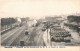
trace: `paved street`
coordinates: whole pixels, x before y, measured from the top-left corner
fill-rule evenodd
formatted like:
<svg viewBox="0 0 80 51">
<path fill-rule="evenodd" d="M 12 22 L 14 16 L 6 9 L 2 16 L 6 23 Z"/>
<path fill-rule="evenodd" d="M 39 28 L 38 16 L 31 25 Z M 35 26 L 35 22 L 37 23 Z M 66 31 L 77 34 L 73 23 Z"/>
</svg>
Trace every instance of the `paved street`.
<svg viewBox="0 0 80 51">
<path fill-rule="evenodd" d="M 43 31 L 42 33 L 41 29 L 43 25 L 39 25 L 38 27 L 28 27 L 28 28 L 25 26 L 20 27 L 16 27 L 16 28 L 6 33 L 1 36 L 1 45 L 4 46 L 20 46 L 20 44 L 21 46 L 20 41 L 24 41 L 25 46 L 44 46 L 43 35 Z M 29 35 L 25 35 L 25 30 L 28 29 L 29 31 Z"/>
<path fill-rule="evenodd" d="M 49 28 L 48 31 L 46 30 L 43 35 L 43 38 L 46 46 L 51 46 L 50 36 L 50 32 L 49 34 L 50 30 Z"/>
<path fill-rule="evenodd" d="M 7 33 L 2 35 L 1 38 L 1 45 L 3 45 L 7 46 L 11 45 L 14 40 L 16 40 L 16 39 L 21 33 L 25 28 L 23 25 L 22 27 L 18 27 L 14 29 L 9 32 L 7 32 Z"/>
</svg>

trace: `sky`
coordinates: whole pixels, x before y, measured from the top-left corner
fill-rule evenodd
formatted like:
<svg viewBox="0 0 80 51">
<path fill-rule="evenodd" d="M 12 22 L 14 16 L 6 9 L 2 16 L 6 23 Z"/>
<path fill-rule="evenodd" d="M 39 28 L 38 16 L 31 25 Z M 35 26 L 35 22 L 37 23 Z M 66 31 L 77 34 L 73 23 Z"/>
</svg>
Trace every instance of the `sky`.
<svg viewBox="0 0 80 51">
<path fill-rule="evenodd" d="M 66 15 L 71 14 L 80 13 L 80 0 L 1 0 L 0 3 L 1 1 L 0 6 L 0 17 L 28 17 L 37 19 L 42 18 L 48 16 L 61 15 Z"/>
</svg>

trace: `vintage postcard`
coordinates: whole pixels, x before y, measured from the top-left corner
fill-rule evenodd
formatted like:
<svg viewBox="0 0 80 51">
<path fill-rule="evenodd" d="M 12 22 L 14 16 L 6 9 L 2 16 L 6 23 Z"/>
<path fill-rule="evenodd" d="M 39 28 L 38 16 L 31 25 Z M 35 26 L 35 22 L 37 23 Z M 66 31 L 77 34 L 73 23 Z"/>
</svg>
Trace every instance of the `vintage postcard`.
<svg viewBox="0 0 80 51">
<path fill-rule="evenodd" d="M 24 49 L 22 50 L 26 49 L 30 51 L 31 51 L 31 48 L 34 48 L 35 51 L 37 47 L 38 48 L 41 48 L 36 50 L 40 50 L 39 51 L 42 49 L 48 51 L 48 50 L 59 51 L 57 50 L 61 51 L 65 50 L 67 51 L 71 50 L 69 51 L 80 51 L 80 0 L 0 0 L 0 34 L 1 32 L 0 37 L 0 50 L 3 51 L 3 49 L 8 51 L 8 47 L 10 49 L 16 50 L 16 49 L 20 50 L 18 49 Z"/>
</svg>

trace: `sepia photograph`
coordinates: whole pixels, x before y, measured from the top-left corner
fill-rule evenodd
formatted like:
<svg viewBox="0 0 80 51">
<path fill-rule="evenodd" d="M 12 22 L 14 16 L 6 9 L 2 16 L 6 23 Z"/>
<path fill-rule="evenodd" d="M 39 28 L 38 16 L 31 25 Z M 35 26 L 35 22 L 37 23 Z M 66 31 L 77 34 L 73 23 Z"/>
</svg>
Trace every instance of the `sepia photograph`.
<svg viewBox="0 0 80 51">
<path fill-rule="evenodd" d="M 20 0 L 21 1 L 17 0 L 11 0 L 11 1 L 9 0 L 4 2 L 4 0 L 1 1 L 5 3 L 3 4 L 4 3 L 0 3 L 2 4 L 0 8 L 0 22 L 1 42 L 0 40 L 1 44 L 1 47 L 11 46 L 14 47 L 19 46 L 23 47 L 24 46 L 28 47 L 32 46 L 36 47 L 34 46 L 43 46 L 41 47 L 48 46 L 50 47 L 55 46 L 80 46 L 80 0 L 49 0 L 51 1 L 43 0 L 44 1 L 40 0 L 22 0 L 24 1 Z"/>
</svg>

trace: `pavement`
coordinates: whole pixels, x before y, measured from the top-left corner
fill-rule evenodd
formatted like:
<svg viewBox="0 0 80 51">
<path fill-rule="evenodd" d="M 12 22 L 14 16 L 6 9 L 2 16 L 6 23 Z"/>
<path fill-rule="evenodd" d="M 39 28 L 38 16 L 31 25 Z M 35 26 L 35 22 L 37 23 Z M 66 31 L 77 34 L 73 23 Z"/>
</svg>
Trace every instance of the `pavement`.
<svg viewBox="0 0 80 51">
<path fill-rule="evenodd" d="M 12 43 L 20 34 L 25 28 L 25 26 L 21 26 L 23 27 L 18 27 L 2 35 L 1 36 L 1 45 L 4 46 L 10 46 Z"/>
<path fill-rule="evenodd" d="M 44 41 L 43 41 L 43 33 L 42 30 L 41 30 L 43 26 L 43 25 L 39 25 L 38 27 L 29 27 L 27 28 L 25 27 L 25 29 L 21 31 L 21 32 L 19 36 L 18 35 L 16 39 L 14 39 L 14 41 L 11 44 L 10 46 L 20 46 L 20 41 L 24 41 L 24 46 L 44 46 Z M 25 35 L 25 31 L 23 31 L 27 29 L 29 30 L 29 34 L 28 35 Z M 2 45 L 5 45 L 6 43 Z M 18 31 L 19 32 L 19 31 Z M 8 43 L 7 44 L 8 44 Z"/>
<path fill-rule="evenodd" d="M 47 30 L 49 31 L 46 30 L 43 35 L 44 42 L 46 46 L 51 46 L 50 37 L 50 33 L 49 35 L 50 29 Z"/>
<path fill-rule="evenodd" d="M 41 29 L 43 25 L 39 25 L 38 27 L 34 27 L 33 31 L 31 32 L 29 38 L 26 42 L 26 46 L 44 46 L 43 37 L 43 31 L 42 33 Z"/>
</svg>

